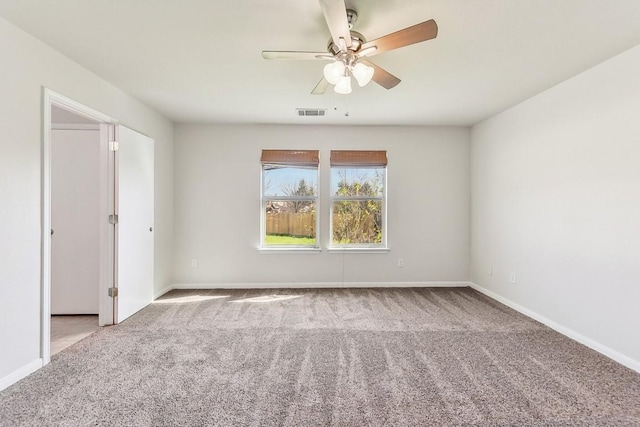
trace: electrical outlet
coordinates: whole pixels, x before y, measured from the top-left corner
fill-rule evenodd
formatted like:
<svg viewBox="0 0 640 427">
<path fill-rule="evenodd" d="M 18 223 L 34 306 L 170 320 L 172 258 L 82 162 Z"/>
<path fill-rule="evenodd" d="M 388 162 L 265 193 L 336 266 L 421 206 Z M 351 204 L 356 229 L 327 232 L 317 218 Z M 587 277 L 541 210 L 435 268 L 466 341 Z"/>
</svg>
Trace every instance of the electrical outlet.
<svg viewBox="0 0 640 427">
<path fill-rule="evenodd" d="M 195 268 L 198 266 L 198 260 L 196 259 L 191 259 L 191 265 L 194 269 Z"/>
<path fill-rule="evenodd" d="M 404 260 L 403 258 L 399 258 L 397 264 L 399 268 L 403 268 L 405 265 Z"/>
<path fill-rule="evenodd" d="M 510 281 L 512 284 L 516 284 L 516 273 L 511 273 L 510 276 Z"/>
</svg>

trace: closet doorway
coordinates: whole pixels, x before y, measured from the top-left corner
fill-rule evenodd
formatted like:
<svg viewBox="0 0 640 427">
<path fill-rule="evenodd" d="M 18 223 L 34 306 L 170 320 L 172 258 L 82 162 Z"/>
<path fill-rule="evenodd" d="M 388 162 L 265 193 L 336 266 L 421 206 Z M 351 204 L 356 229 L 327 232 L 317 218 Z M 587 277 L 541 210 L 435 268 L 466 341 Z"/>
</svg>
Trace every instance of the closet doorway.
<svg viewBox="0 0 640 427">
<path fill-rule="evenodd" d="M 66 342 L 56 343 L 54 351 L 74 340 L 79 339 L 106 325 L 118 324 L 153 301 L 154 233 L 154 140 L 119 124 L 115 120 L 76 101 L 44 88 L 43 119 L 42 271 L 41 354 L 43 364 L 49 363 L 52 350 L 51 338 Z"/>
<path fill-rule="evenodd" d="M 99 297 L 100 279 L 101 241 L 100 237 L 101 209 L 106 209 L 108 187 L 101 182 L 108 160 L 102 150 L 108 135 L 107 125 L 54 104 L 51 108 L 50 152 L 51 167 L 50 176 L 51 200 L 51 277 L 50 299 L 51 319 L 50 348 L 53 355 L 98 330 L 99 324 L 100 301 Z"/>
</svg>

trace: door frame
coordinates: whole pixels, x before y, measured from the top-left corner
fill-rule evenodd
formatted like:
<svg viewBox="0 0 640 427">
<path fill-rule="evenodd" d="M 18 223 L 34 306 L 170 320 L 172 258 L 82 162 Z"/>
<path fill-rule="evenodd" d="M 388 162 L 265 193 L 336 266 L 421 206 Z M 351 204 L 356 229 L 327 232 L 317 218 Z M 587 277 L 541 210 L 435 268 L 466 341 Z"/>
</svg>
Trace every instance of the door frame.
<svg viewBox="0 0 640 427">
<path fill-rule="evenodd" d="M 101 178 L 100 188 L 106 190 L 108 196 L 101 199 L 101 211 L 108 212 L 112 209 L 114 193 L 113 172 L 113 157 L 109 151 L 109 141 L 113 140 L 115 126 L 119 123 L 111 117 L 43 86 L 42 146 L 42 207 L 41 230 L 42 234 L 41 263 L 41 332 L 40 353 L 43 365 L 50 363 L 50 342 L 51 294 L 51 171 L 52 164 L 51 147 L 51 133 L 52 127 L 51 108 L 55 106 L 100 123 L 100 137 L 101 151 L 106 150 L 110 154 L 101 160 L 100 170 Z M 107 213 L 104 220 L 104 226 L 100 230 L 100 271 L 101 279 L 99 285 L 99 325 L 113 324 L 113 299 L 108 296 L 108 289 L 113 281 L 114 249 L 114 229 L 109 226 Z"/>
</svg>

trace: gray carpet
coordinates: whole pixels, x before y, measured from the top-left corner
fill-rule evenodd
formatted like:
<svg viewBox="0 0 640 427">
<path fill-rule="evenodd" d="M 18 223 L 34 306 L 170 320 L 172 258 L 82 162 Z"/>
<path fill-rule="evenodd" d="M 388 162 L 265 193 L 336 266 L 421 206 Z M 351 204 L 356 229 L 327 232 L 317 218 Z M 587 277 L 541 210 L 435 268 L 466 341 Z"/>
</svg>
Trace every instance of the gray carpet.
<svg viewBox="0 0 640 427">
<path fill-rule="evenodd" d="M 468 288 L 445 289 L 377 289 L 173 291 L 122 324 L 104 329 L 56 355 L 49 365 L 0 393 L 0 426 L 181 426 L 230 425 L 345 426 L 374 425 L 492 426 L 513 425 L 538 426 L 640 426 L 640 375 Z"/>
</svg>

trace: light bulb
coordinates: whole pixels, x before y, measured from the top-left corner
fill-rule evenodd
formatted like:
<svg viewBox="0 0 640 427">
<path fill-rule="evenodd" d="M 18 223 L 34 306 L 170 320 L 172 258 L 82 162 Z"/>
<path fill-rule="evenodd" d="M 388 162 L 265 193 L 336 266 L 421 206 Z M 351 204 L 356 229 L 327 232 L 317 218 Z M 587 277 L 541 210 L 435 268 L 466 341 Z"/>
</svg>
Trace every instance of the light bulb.
<svg viewBox="0 0 640 427">
<path fill-rule="evenodd" d="M 374 70 L 373 68 L 362 63 L 356 63 L 352 70 L 353 75 L 357 81 L 359 86 L 362 87 L 370 82 L 374 74 Z"/>
<path fill-rule="evenodd" d="M 339 61 L 335 61 L 324 66 L 324 76 L 327 81 L 331 84 L 335 85 L 340 79 L 344 75 L 345 66 L 343 62 Z"/>
<path fill-rule="evenodd" d="M 335 85 L 334 90 L 336 93 L 346 95 L 346 94 L 350 94 L 352 92 L 351 83 L 351 79 L 349 75 L 345 75 L 341 77 Z"/>
</svg>

